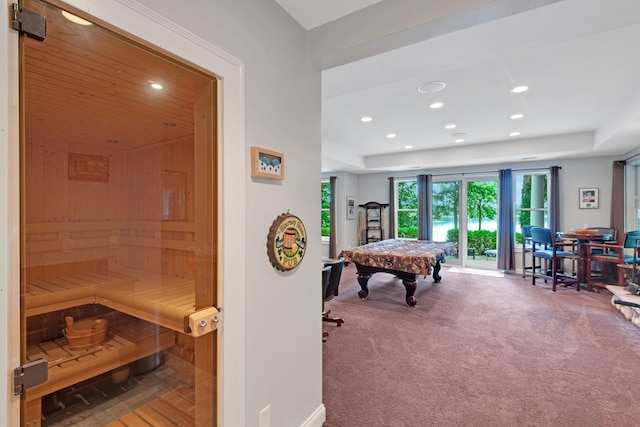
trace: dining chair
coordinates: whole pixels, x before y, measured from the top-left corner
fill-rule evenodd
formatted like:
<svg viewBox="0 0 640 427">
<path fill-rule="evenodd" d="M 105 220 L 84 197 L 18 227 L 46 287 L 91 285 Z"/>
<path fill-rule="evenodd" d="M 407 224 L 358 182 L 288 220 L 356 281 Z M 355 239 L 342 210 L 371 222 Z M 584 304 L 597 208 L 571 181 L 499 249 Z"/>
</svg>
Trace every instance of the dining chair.
<svg viewBox="0 0 640 427">
<path fill-rule="evenodd" d="M 612 278 L 617 274 L 616 270 L 617 270 L 616 266 L 611 263 L 603 263 L 599 261 L 594 261 L 591 266 L 590 270 L 587 270 L 587 274 L 591 274 L 595 278 L 601 280 L 606 280 Z M 586 229 L 594 232 L 598 235 L 605 236 L 601 238 L 588 239 L 590 240 L 586 243 L 603 243 L 617 245 L 617 231 L 615 228 L 607 227 L 590 227 Z M 594 254 L 600 254 L 606 249 L 593 247 L 591 252 Z"/>
<path fill-rule="evenodd" d="M 324 294 L 322 318 L 324 320 L 322 321 L 336 323 L 339 327 L 344 321 L 341 317 L 329 317 L 330 310 L 324 310 L 324 302 L 329 301 L 339 294 L 339 286 L 343 269 L 344 267 L 345 259 L 342 257 L 338 259 L 325 262 L 325 267 L 328 266 L 331 268 L 330 275 L 327 288 Z"/>
<path fill-rule="evenodd" d="M 640 262 L 640 254 L 638 251 L 638 243 L 640 243 L 640 230 L 626 232 L 620 240 L 620 244 L 605 243 L 594 243 L 590 242 L 586 243 L 587 249 L 587 263 L 586 267 L 587 275 L 587 289 L 591 290 L 594 285 L 600 287 L 606 286 L 607 283 L 602 283 L 592 280 L 598 276 L 593 273 L 594 262 L 614 264 L 617 268 L 617 285 L 621 286 L 625 286 L 625 269 L 633 268 L 633 264 Z"/>
<path fill-rule="evenodd" d="M 578 292 L 581 288 L 576 274 L 566 274 L 564 270 L 564 261 L 567 260 L 573 262 L 579 259 L 578 255 L 574 252 L 565 250 L 567 248 L 573 248 L 574 244 L 557 238 L 553 233 L 551 229 L 540 227 L 531 227 L 532 251 L 532 284 L 535 285 L 536 278 L 542 278 L 546 282 L 551 279 L 552 285 L 552 289 L 555 293 L 558 283 L 562 286 L 575 285 Z"/>
</svg>

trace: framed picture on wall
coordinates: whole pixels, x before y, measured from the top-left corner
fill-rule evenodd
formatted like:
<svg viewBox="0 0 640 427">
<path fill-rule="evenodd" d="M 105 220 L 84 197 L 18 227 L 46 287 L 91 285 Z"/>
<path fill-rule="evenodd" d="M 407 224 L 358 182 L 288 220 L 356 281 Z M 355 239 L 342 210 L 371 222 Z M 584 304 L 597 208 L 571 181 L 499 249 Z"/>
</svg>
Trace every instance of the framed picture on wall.
<svg viewBox="0 0 640 427">
<path fill-rule="evenodd" d="M 579 209 L 597 209 L 599 206 L 599 193 L 598 188 L 579 188 Z"/>
<path fill-rule="evenodd" d="M 347 220 L 354 220 L 356 216 L 356 214 L 355 197 L 351 197 L 347 196 L 346 204 Z"/>
<path fill-rule="evenodd" d="M 281 153 L 254 146 L 255 147 L 251 147 L 251 175 L 254 177 L 259 177 L 280 180 L 284 180 L 284 155 Z"/>
</svg>

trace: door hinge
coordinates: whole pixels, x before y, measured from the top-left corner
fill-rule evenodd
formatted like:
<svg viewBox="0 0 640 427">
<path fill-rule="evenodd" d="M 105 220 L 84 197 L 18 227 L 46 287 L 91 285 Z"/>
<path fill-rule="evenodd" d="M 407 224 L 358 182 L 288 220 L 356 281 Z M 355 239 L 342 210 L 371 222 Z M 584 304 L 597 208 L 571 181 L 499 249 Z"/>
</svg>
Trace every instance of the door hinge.
<svg viewBox="0 0 640 427">
<path fill-rule="evenodd" d="M 20 9 L 18 4 L 14 3 L 12 5 L 12 28 L 21 33 L 38 40 L 43 41 L 46 37 L 46 19 L 45 17 L 27 9 Z"/>
<path fill-rule="evenodd" d="M 27 363 L 14 369 L 14 395 L 20 395 L 27 389 L 45 382 L 48 380 L 48 360 L 41 358 Z"/>
</svg>

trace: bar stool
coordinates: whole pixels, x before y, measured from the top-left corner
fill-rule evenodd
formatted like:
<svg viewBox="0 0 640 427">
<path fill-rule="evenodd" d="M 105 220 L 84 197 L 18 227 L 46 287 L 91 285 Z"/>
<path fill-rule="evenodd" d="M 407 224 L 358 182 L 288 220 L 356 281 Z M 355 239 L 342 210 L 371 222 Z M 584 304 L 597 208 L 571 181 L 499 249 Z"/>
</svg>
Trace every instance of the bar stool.
<svg viewBox="0 0 640 427">
<path fill-rule="evenodd" d="M 574 251 L 565 251 L 564 247 L 574 247 L 573 243 L 564 243 L 557 238 L 550 229 L 539 227 L 531 227 L 532 239 L 532 260 L 533 264 L 532 284 L 535 285 L 536 278 L 541 278 L 552 281 L 552 289 L 555 293 L 557 284 L 564 286 L 572 284 L 576 286 L 576 290 L 580 291 L 580 284 L 577 276 L 563 273 L 561 266 L 564 260 L 576 261 L 580 258 Z M 540 265 L 536 267 L 536 258 L 540 260 Z"/>
</svg>

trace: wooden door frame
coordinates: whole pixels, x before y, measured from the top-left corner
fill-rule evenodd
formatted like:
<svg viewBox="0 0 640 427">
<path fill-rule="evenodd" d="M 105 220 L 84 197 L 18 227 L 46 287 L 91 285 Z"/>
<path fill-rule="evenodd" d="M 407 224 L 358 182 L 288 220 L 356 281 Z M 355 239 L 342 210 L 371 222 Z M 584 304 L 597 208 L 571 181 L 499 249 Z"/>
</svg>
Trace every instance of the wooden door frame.
<svg viewBox="0 0 640 427">
<path fill-rule="evenodd" d="M 245 425 L 245 392 L 244 387 L 245 367 L 245 262 L 244 258 L 224 255 L 245 253 L 245 201 L 233 195 L 244 194 L 245 179 L 244 100 L 243 64 L 235 58 L 165 18 L 131 0 L 109 0 L 96 3 L 86 0 L 48 1 L 54 5 L 82 14 L 88 12 L 102 23 L 125 32 L 152 47 L 151 40 L 169 54 L 183 59 L 219 77 L 221 95 L 218 107 L 223 112 L 218 130 L 219 149 L 218 156 L 218 234 L 219 266 L 217 274 L 219 286 L 218 293 L 224 312 L 218 335 L 226 337 L 218 348 L 218 425 Z M 4 378 L 8 390 L 13 382 L 8 373 L 19 364 L 19 309 L 19 238 L 19 191 L 20 185 L 18 149 L 19 145 L 19 132 L 17 99 L 19 62 L 17 56 L 17 33 L 5 26 L 0 42 L 7 46 L 7 61 L 0 71 L 0 76 L 6 76 L 10 89 L 5 93 L 0 92 L 0 123 L 7 124 L 7 132 L 0 133 L 0 143 L 4 145 L 0 157 L 0 165 L 4 166 L 7 189 L 1 188 L 0 193 L 8 201 L 7 208 L 0 212 L 0 219 L 6 219 L 7 229 L 0 241 L 0 253 L 7 267 L 2 279 L 9 291 L 0 293 L 0 306 L 7 307 L 7 322 L 3 323 L 8 351 L 6 355 L 0 355 L 0 363 L 5 363 Z M 0 405 L 0 409 L 6 409 L 7 419 L 12 426 L 19 423 L 19 399 L 8 393 L 6 400 Z M 7 23 L 10 1 L 6 1 L 1 15 Z M 234 286 L 223 287 L 233 281 Z"/>
</svg>

